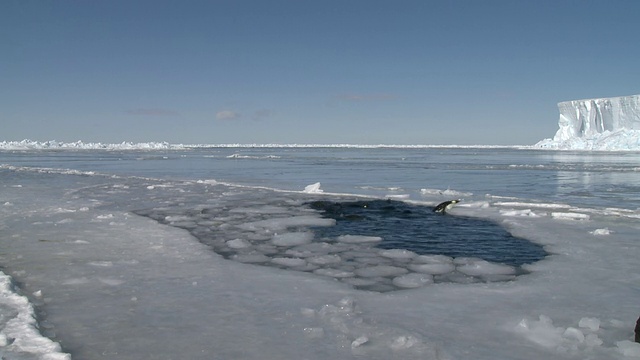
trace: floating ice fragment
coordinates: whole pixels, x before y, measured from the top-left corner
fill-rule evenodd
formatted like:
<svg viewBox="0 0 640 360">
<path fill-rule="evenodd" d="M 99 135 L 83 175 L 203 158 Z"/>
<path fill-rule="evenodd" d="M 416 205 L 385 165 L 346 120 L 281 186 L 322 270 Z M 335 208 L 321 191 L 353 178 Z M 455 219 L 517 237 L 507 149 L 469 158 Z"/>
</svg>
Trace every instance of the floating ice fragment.
<svg viewBox="0 0 640 360">
<path fill-rule="evenodd" d="M 604 343 L 603 342 L 596 334 L 587 334 L 585 338 L 585 344 L 588 346 L 593 347 L 600 346 Z"/>
<path fill-rule="evenodd" d="M 402 288 L 417 288 L 429 284 L 433 282 L 433 276 L 426 274 L 410 273 L 405 275 L 399 276 L 394 278 L 392 282 L 395 286 Z"/>
<path fill-rule="evenodd" d="M 356 275 L 369 278 L 374 277 L 388 277 L 402 275 L 407 273 L 408 271 L 407 269 L 400 267 L 385 265 L 380 265 L 374 266 L 360 268 L 355 271 Z"/>
<path fill-rule="evenodd" d="M 365 243 L 379 242 L 383 240 L 382 239 L 381 237 L 370 236 L 350 235 L 343 235 L 336 238 L 339 242 L 352 244 Z"/>
<path fill-rule="evenodd" d="M 243 239 L 238 238 L 238 239 L 231 240 L 226 242 L 226 244 L 229 248 L 236 249 L 240 249 L 247 248 L 251 246 L 251 243 Z"/>
<path fill-rule="evenodd" d="M 352 349 L 353 348 L 357 348 L 366 343 L 370 340 L 369 339 L 368 337 L 363 335 L 354 340 L 351 344 Z"/>
<path fill-rule="evenodd" d="M 553 218 L 563 220 L 589 220 L 590 216 L 586 214 L 569 212 L 552 212 L 551 215 Z"/>
<path fill-rule="evenodd" d="M 113 263 L 110 261 L 92 261 L 87 264 L 89 265 L 99 267 L 109 267 L 113 266 Z"/>
<path fill-rule="evenodd" d="M 66 280 L 62 281 L 62 285 L 81 285 L 89 283 L 89 281 L 88 279 L 83 277 L 84 278 L 73 278 Z"/>
<path fill-rule="evenodd" d="M 535 213 L 530 209 L 524 209 L 522 210 L 500 210 L 500 214 L 503 216 L 510 217 L 539 217 L 541 216 Z"/>
<path fill-rule="evenodd" d="M 594 318 L 584 317 L 585 318 L 581 318 L 578 324 L 579 327 L 588 329 L 592 331 L 598 331 L 600 327 L 600 321 L 598 318 Z"/>
<path fill-rule="evenodd" d="M 289 267 L 300 267 L 306 265 L 306 261 L 304 259 L 294 258 L 277 257 L 272 259 L 271 258 L 271 262 L 275 264 L 284 266 Z"/>
<path fill-rule="evenodd" d="M 450 263 L 434 263 L 430 264 L 413 264 L 409 265 L 409 269 L 416 272 L 434 275 L 446 274 L 455 270 L 455 266 Z"/>
<path fill-rule="evenodd" d="M 510 275 L 515 274 L 515 268 L 511 266 L 502 264 L 491 263 L 487 261 L 478 259 L 474 259 L 464 264 L 458 266 L 457 269 L 461 273 L 472 276 L 491 275 Z"/>
<path fill-rule="evenodd" d="M 624 341 L 615 342 L 618 348 L 617 350 L 625 356 L 632 357 L 640 357 L 640 343 L 636 343 L 628 340 L 624 340 Z"/>
<path fill-rule="evenodd" d="M 313 239 L 314 235 L 312 232 L 291 232 L 293 233 L 276 234 L 272 239 L 272 243 L 277 246 L 281 246 L 284 247 L 301 245 L 311 243 Z"/>
<path fill-rule="evenodd" d="M 314 270 L 314 274 L 331 277 L 336 278 L 346 278 L 355 276 L 354 272 L 349 271 L 345 271 L 336 269 L 326 268 L 319 268 L 321 269 Z"/>
<path fill-rule="evenodd" d="M 602 228 L 600 229 L 596 229 L 592 231 L 590 231 L 590 234 L 598 236 L 603 236 L 612 234 L 611 233 L 611 231 L 607 228 Z"/>
<path fill-rule="evenodd" d="M 582 331 L 573 327 L 569 327 L 563 332 L 563 337 L 567 339 L 575 340 L 581 343 L 585 341 L 585 337 Z"/>
<path fill-rule="evenodd" d="M 303 329 L 304 334 L 309 338 L 322 338 L 324 335 L 324 329 L 321 327 L 308 327 Z"/>
<path fill-rule="evenodd" d="M 122 284 L 126 281 L 120 279 L 106 278 L 99 278 L 98 280 L 103 283 L 110 286 L 117 286 Z"/>
<path fill-rule="evenodd" d="M 318 265 L 324 265 L 340 263 L 342 260 L 340 256 L 338 255 L 320 255 L 322 256 L 317 256 L 311 257 L 307 259 L 310 263 Z"/>
<path fill-rule="evenodd" d="M 397 259 L 409 259 L 413 258 L 418 255 L 414 252 L 408 250 L 400 249 L 392 249 L 388 250 L 382 250 L 379 252 L 381 256 L 388 258 Z"/>
<path fill-rule="evenodd" d="M 552 320 L 547 316 L 541 314 L 538 321 L 531 321 L 524 319 L 520 322 L 516 328 L 516 331 L 522 334 L 531 341 L 544 347 L 551 348 L 555 348 L 563 342 L 562 335 L 564 333 L 564 329 L 553 326 Z"/>
<path fill-rule="evenodd" d="M 261 253 L 255 253 L 251 254 L 237 254 L 232 256 L 231 259 L 243 263 L 264 263 L 270 261 L 271 259 L 265 255 Z"/>
<path fill-rule="evenodd" d="M 391 345 L 391 348 L 395 350 L 399 350 L 406 349 L 413 347 L 415 345 L 420 343 L 420 340 L 413 336 L 409 335 L 407 336 L 399 336 L 394 339 Z"/>
<path fill-rule="evenodd" d="M 317 216 L 292 216 L 294 217 L 282 218 L 277 218 L 246 223 L 239 225 L 238 227 L 244 230 L 257 231 L 257 230 L 266 229 L 272 231 L 277 231 L 284 230 L 290 227 L 302 227 L 325 226 L 332 226 L 336 223 L 335 219 L 328 219 Z"/>
<path fill-rule="evenodd" d="M 319 188 L 321 186 L 320 182 L 319 182 L 309 185 L 306 186 L 303 192 L 306 193 L 312 193 L 310 194 L 319 193 L 323 193 L 323 190 Z"/>
<path fill-rule="evenodd" d="M 445 255 L 419 255 L 413 259 L 413 263 L 417 263 L 432 264 L 430 263 L 439 264 L 449 264 L 453 263 L 453 258 L 450 257 Z"/>
<path fill-rule="evenodd" d="M 303 316 L 311 318 L 315 317 L 316 313 L 316 310 L 309 308 L 301 308 L 301 310 L 300 311 Z"/>
<path fill-rule="evenodd" d="M 436 195 L 440 196 L 441 195 L 454 197 L 471 196 L 473 195 L 473 193 L 467 192 L 462 192 L 449 189 L 444 190 L 423 188 L 420 191 L 422 195 Z"/>
</svg>

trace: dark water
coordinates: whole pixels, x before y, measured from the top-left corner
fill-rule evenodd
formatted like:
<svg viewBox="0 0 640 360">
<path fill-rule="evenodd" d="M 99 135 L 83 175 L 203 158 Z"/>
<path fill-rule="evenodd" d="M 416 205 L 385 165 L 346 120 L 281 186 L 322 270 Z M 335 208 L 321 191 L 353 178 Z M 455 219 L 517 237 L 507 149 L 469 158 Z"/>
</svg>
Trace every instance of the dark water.
<svg viewBox="0 0 640 360">
<path fill-rule="evenodd" d="M 383 237 L 383 241 L 377 246 L 386 249 L 405 249 L 421 254 L 439 254 L 454 257 L 476 257 L 489 261 L 518 266 L 543 259 L 548 254 L 542 247 L 527 240 L 515 237 L 494 222 L 474 218 L 435 213 L 431 207 L 413 205 L 398 201 L 384 200 L 346 202 L 316 201 L 309 204 L 312 208 L 323 211 L 323 216 L 337 220 L 335 226 L 314 228 L 315 236 L 332 238 L 342 235 L 352 234 Z"/>
</svg>

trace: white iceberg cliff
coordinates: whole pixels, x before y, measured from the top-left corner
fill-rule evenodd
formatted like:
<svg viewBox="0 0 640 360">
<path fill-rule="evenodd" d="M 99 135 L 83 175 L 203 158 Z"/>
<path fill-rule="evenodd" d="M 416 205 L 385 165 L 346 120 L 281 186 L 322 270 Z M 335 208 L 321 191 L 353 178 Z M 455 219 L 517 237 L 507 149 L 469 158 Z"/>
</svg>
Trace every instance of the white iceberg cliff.
<svg viewBox="0 0 640 360">
<path fill-rule="evenodd" d="M 567 101 L 558 103 L 560 115 L 558 122 L 559 128 L 553 139 L 545 139 L 539 142 L 535 146 L 540 148 L 578 150 L 640 150 L 640 95 Z"/>
</svg>

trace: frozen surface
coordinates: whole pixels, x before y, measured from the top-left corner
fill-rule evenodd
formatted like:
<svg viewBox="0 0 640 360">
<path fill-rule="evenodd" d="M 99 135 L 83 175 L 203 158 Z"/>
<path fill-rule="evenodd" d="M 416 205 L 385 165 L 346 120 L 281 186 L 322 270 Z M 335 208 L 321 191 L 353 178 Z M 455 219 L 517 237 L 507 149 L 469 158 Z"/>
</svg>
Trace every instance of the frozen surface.
<svg viewBox="0 0 640 360">
<path fill-rule="evenodd" d="M 504 150 L 355 149 L 295 150 L 252 149 L 242 153 L 253 158 L 226 158 L 238 149 L 149 153 L 41 152 L 0 153 L 0 190 L 0 265 L 19 287 L 4 289 L 0 310 L 3 320 L 31 307 L 38 320 L 38 346 L 18 355 L 10 353 L 18 340 L 0 329 L 0 350 L 7 359 L 75 358 L 80 359 L 264 359 L 268 358 L 329 359 L 632 359 L 640 357 L 640 345 L 632 342 L 640 292 L 639 243 L 638 158 L 621 154 L 600 155 Z M 514 267 L 476 258 L 418 254 L 401 248 L 379 249 L 383 236 L 347 234 L 330 243 L 309 242 L 310 233 L 335 226 L 332 220 L 303 205 L 313 199 L 339 200 L 349 196 L 384 198 L 390 194 L 404 194 L 408 202 L 432 206 L 454 194 L 465 199 L 450 215 L 493 220 L 515 235 L 542 245 L 552 256 L 524 267 L 528 274 L 514 277 Z M 208 229 L 239 258 L 228 261 L 191 233 Z M 342 269 L 344 254 L 357 255 L 366 266 Z M 400 288 L 386 292 L 357 290 L 375 284 Z M 304 193 L 305 186 L 320 182 L 324 193 Z M 37 329 L 31 314 L 21 324 Z M 15 295 L 31 300 L 7 301 Z M 437 282 L 445 274 L 450 281 Z"/>
<path fill-rule="evenodd" d="M 535 147 L 557 149 L 594 150 L 640 150 L 640 94 L 622 97 L 576 100 L 557 103 L 560 113 L 559 121 L 559 128 L 553 139 L 545 139 L 538 143 Z"/>
</svg>

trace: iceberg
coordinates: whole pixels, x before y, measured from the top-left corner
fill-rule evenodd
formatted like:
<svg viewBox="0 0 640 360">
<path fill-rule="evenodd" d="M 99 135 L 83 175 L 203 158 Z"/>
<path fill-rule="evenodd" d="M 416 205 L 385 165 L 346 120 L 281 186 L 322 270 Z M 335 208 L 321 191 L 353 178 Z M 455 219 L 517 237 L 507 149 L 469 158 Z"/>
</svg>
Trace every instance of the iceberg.
<svg viewBox="0 0 640 360">
<path fill-rule="evenodd" d="M 575 150 L 608 150 L 612 151 L 627 150 L 640 150 L 640 95 L 618 97 L 576 100 L 562 102 L 558 103 L 560 115 L 558 122 L 559 128 L 553 139 L 545 139 L 534 145 L 539 148 Z"/>
</svg>

